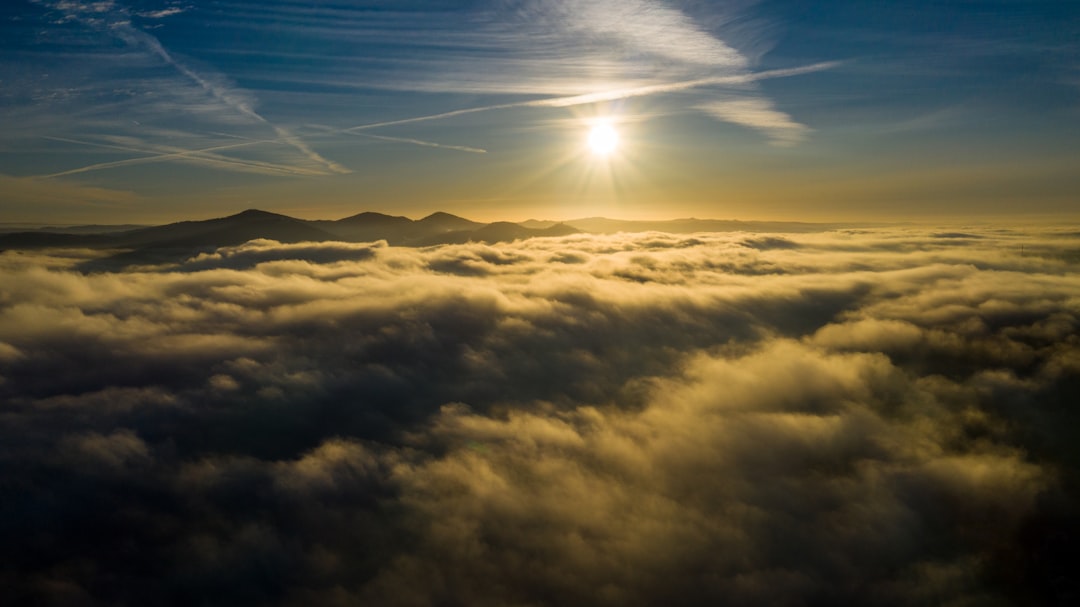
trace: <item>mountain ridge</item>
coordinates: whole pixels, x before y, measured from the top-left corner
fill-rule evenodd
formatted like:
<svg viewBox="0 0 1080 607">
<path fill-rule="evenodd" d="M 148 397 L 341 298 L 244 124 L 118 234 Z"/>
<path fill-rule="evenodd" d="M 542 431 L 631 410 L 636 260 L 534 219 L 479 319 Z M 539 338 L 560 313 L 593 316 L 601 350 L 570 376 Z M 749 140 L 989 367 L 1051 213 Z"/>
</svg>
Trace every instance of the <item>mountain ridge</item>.
<svg viewBox="0 0 1080 607">
<path fill-rule="evenodd" d="M 856 224 L 826 224 L 795 222 L 721 220 L 688 218 L 665 220 L 623 220 L 595 217 L 558 221 L 532 219 L 522 222 L 501 221 L 482 223 L 441 211 L 417 219 L 367 211 L 335 220 L 306 220 L 258 209 L 248 209 L 238 213 L 216 218 L 175 222 L 162 225 L 119 230 L 104 226 L 102 232 L 93 232 L 89 225 L 76 230 L 65 228 L 52 231 L 42 228 L 18 232 L 0 233 L 0 251 L 8 249 L 61 248 L 78 247 L 135 251 L 192 250 L 234 245 L 261 238 L 290 243 L 313 241 L 375 242 L 382 239 L 395 246 L 431 246 L 472 242 L 495 243 L 538 237 L 564 236 L 576 233 L 660 232 L 681 233 L 728 231 L 789 232 L 823 231 Z"/>
</svg>

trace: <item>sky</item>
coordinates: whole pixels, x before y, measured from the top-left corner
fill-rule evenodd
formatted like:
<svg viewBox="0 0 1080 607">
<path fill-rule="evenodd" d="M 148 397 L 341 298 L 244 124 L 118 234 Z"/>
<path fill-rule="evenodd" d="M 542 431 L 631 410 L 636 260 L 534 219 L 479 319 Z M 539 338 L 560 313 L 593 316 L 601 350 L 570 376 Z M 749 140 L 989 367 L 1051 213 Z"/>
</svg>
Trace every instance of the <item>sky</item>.
<svg viewBox="0 0 1080 607">
<path fill-rule="evenodd" d="M 369 210 L 417 218 L 439 210 L 487 221 L 586 217 L 859 220 L 965 217 L 1075 217 L 1080 205 L 1080 5 L 1058 0 L 864 2 L 860 0 L 793 1 L 505 0 L 490 1 L 278 2 L 151 0 L 12 0 L 0 8 L 0 222 L 121 223 L 210 218 L 256 207 L 308 219 L 334 219 Z M 607 156 L 589 151 L 588 132 L 601 122 L 617 130 L 619 145 Z"/>
<path fill-rule="evenodd" d="M 11 605 L 431 606 L 878 605 L 1069 605 L 1076 596 L 1080 509 L 1080 272 L 1080 237 L 1075 228 L 939 230 L 908 225 L 785 234 L 721 233 L 588 235 L 416 248 L 341 242 L 281 244 L 262 239 L 161 263 L 96 270 L 101 252 L 74 249 L 0 252 L 0 587 Z"/>
</svg>

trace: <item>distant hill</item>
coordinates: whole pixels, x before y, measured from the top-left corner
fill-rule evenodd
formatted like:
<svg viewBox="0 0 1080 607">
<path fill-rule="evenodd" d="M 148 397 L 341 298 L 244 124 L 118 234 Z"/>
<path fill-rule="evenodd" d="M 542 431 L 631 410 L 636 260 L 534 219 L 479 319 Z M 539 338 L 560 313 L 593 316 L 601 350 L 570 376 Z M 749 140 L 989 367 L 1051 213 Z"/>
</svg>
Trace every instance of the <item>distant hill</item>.
<svg viewBox="0 0 1080 607">
<path fill-rule="evenodd" d="M 18 233 L 40 232 L 58 234 L 102 234 L 115 232 L 129 231 L 149 226 L 134 224 L 110 225 L 91 225 L 51 226 L 9 224 L 0 224 L 0 234 L 13 233 Z"/>
<path fill-rule="evenodd" d="M 576 228 L 560 223 L 544 229 L 536 229 L 509 222 L 496 222 L 489 224 L 477 224 L 483 226 L 476 229 L 455 231 L 434 235 L 426 239 L 417 241 L 417 245 L 426 246 L 441 244 L 462 244 L 468 242 L 479 242 L 486 243 L 509 242 L 531 238 L 563 236 L 580 232 Z"/>
<path fill-rule="evenodd" d="M 607 233 L 656 231 L 672 233 L 717 232 L 745 231 L 752 232 L 814 232 L 838 228 L 841 224 L 830 224 L 795 222 L 719 220 L 688 218 L 656 221 L 644 220 L 618 220 L 599 217 L 590 217 L 563 222 L 584 232 L 595 233 Z M 534 225 L 544 223 L 531 219 Z"/>
<path fill-rule="evenodd" d="M 240 244 L 254 239 L 263 238 L 292 243 L 297 242 L 335 240 L 334 235 L 313 225 L 309 222 L 274 213 L 252 209 L 231 216 L 209 220 L 183 222 L 108 235 L 116 247 L 135 247 L 172 248 L 181 247 L 226 246 Z"/>
<path fill-rule="evenodd" d="M 446 232 L 457 231 L 482 228 L 485 224 L 466 219 L 444 212 L 436 212 L 419 220 L 417 224 L 424 226 L 425 230 L 437 232 Z"/>
<path fill-rule="evenodd" d="M 518 225 L 533 229 L 545 229 L 553 226 L 560 222 L 545 220 L 530 219 L 522 222 L 518 222 Z"/>
<path fill-rule="evenodd" d="M 410 235 L 413 230 L 414 221 L 406 217 L 398 216 L 392 216 L 374 212 L 364 212 L 359 214 L 334 221 L 321 220 L 310 223 L 342 240 L 359 242 L 368 241 L 386 240 L 393 244 L 399 244 Z"/>
<path fill-rule="evenodd" d="M 433 241 L 439 244 L 439 235 L 460 231 L 475 230 L 486 225 L 443 212 L 437 212 L 418 220 L 372 212 L 366 212 L 334 221 L 312 221 L 311 224 L 336 236 L 341 239 L 358 242 L 384 240 L 393 245 L 412 245 L 417 243 Z"/>
<path fill-rule="evenodd" d="M 199 250 L 240 244 L 255 239 L 269 239 L 287 243 L 331 241 L 368 242 L 383 240 L 398 246 L 428 246 L 472 242 L 495 243 L 539 237 L 563 236 L 580 232 L 603 233 L 655 231 L 678 233 L 730 231 L 765 232 L 802 232 L 823 231 L 853 224 L 820 224 L 793 222 L 749 222 L 726 220 L 680 219 L 663 221 L 617 220 L 598 217 L 583 218 L 564 222 L 530 220 L 519 223 L 504 222 L 482 223 L 439 211 L 418 220 L 373 212 L 365 212 L 336 220 L 304 220 L 256 209 L 250 209 L 230 216 L 200 221 L 184 221 L 160 226 L 125 229 L 121 226 L 85 226 L 0 233 L 0 249 L 66 248 L 77 247 L 116 249 L 123 251 L 110 258 L 115 264 L 152 263 L 184 258 Z"/>
<path fill-rule="evenodd" d="M 108 236 L 101 234 L 81 234 L 59 233 L 35 230 L 31 231 L 15 232 L 0 234 L 0 251 L 7 249 L 28 249 L 54 247 L 70 248 L 77 247 L 107 247 L 112 241 Z"/>
</svg>

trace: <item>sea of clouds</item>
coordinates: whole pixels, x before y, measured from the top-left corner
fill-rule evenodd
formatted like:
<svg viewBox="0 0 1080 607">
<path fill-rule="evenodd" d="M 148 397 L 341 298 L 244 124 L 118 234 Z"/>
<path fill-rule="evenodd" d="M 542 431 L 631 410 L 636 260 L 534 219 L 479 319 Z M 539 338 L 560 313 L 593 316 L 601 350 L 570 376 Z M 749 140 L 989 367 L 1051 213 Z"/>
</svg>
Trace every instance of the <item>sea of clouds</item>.
<svg viewBox="0 0 1080 607">
<path fill-rule="evenodd" d="M 1080 233 L 1061 229 L 975 229 L 943 231 L 908 226 L 805 234 L 579 235 L 502 244 L 401 248 L 375 243 L 281 244 L 264 240 L 207 252 L 182 262 L 103 271 L 90 250 L 0 253 L 0 585 L 11 604 L 118 605 L 923 605 L 1065 604 L 1076 597 L 1078 465 L 1080 461 Z"/>
</svg>

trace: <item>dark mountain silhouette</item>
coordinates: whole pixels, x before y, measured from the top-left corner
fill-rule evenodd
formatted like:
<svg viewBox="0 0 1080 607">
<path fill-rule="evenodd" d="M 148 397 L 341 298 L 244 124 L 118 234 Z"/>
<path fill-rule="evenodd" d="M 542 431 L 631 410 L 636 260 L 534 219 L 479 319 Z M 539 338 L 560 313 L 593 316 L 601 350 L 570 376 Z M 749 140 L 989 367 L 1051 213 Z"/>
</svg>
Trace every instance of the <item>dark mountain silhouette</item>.
<svg viewBox="0 0 1080 607">
<path fill-rule="evenodd" d="M 35 230 L 35 231 L 14 232 L 0 235 L 0 251 L 7 249 L 29 249 L 53 247 L 75 248 L 84 247 L 108 247 L 112 241 L 107 235 L 99 234 L 81 234 L 59 233 Z"/>
<path fill-rule="evenodd" d="M 250 240 L 262 238 L 291 243 L 297 242 L 335 240 L 334 235 L 318 228 L 305 221 L 274 213 L 252 209 L 228 217 L 199 221 L 189 221 L 125 232 L 113 236 L 114 246 L 125 247 L 148 247 L 159 248 L 221 246 L 241 244 Z"/>
<path fill-rule="evenodd" d="M 528 228 L 515 223 L 507 222 L 494 222 L 473 230 L 462 230 L 434 235 L 416 242 L 417 246 L 427 246 L 441 244 L 462 244 L 468 242 L 478 242 L 487 243 L 508 242 L 537 237 L 545 237 L 562 236 L 579 232 L 579 230 L 565 224 L 557 224 L 545 229 L 538 229 Z"/>
<path fill-rule="evenodd" d="M 522 226 L 533 229 L 545 229 L 553 226 L 560 222 L 545 220 L 530 219 L 522 222 L 517 223 Z"/>
<path fill-rule="evenodd" d="M 373 212 L 366 212 L 334 221 L 314 221 L 309 223 L 338 237 L 350 241 L 369 241 L 384 240 L 393 245 L 412 245 L 418 242 L 438 241 L 438 235 L 458 231 L 478 229 L 486 225 L 443 212 L 438 212 L 415 221 L 406 217 L 389 215 Z"/>
<path fill-rule="evenodd" d="M 435 212 L 415 222 L 423 226 L 427 230 L 445 232 L 458 231 L 482 228 L 485 224 L 467 219 L 444 212 Z"/>
<path fill-rule="evenodd" d="M 100 234 L 129 231 L 150 226 L 137 224 L 107 225 L 94 224 L 90 225 L 68 225 L 50 226 L 7 224 L 0 224 L 0 234 L 15 233 L 26 233 L 39 232 L 55 234 Z"/>
<path fill-rule="evenodd" d="M 104 240 L 103 247 L 125 250 L 111 256 L 86 262 L 80 267 L 85 271 L 115 271 L 133 265 L 174 263 L 188 258 L 200 251 L 211 250 L 224 246 L 238 245 L 256 239 L 268 239 L 287 243 L 338 240 L 335 236 L 304 221 L 283 215 L 251 209 L 228 217 L 199 221 L 187 221 L 115 234 L 97 235 Z M 0 235 L 0 248 L 6 244 Z"/>
<path fill-rule="evenodd" d="M 303 220 L 272 212 L 250 209 L 230 216 L 200 221 L 185 221 L 159 226 L 116 231 L 114 226 L 101 226 L 101 232 L 92 234 L 93 226 L 81 226 L 73 232 L 70 228 L 44 229 L 0 234 L 0 250 L 57 247 L 83 247 L 123 250 L 111 257 L 93 262 L 124 266 L 139 263 L 161 263 L 181 260 L 201 250 L 240 244 L 255 239 L 268 239 L 289 243 L 316 241 L 372 242 L 380 240 L 399 246 L 425 246 L 472 242 L 495 243 L 539 237 L 563 236 L 579 232 L 600 233 L 658 231 L 678 233 L 718 231 L 779 232 L 823 231 L 855 224 L 814 224 L 810 223 L 685 219 L 662 221 L 630 221 L 593 217 L 561 222 L 534 220 L 518 223 L 505 222 L 481 223 L 443 212 L 437 212 L 418 220 L 374 212 L 364 212 L 337 220 Z"/>
<path fill-rule="evenodd" d="M 402 244 L 403 240 L 409 237 L 413 231 L 414 221 L 406 217 L 400 216 L 393 216 L 375 212 L 365 212 L 338 220 L 323 220 L 309 222 L 314 226 L 335 236 L 335 239 L 358 242 L 369 241 L 386 240 L 392 244 Z"/>
<path fill-rule="evenodd" d="M 492 243 L 497 242 L 507 242 L 527 238 L 534 234 L 535 231 L 510 222 L 494 222 L 476 230 L 473 230 L 466 233 L 472 241 Z"/>
</svg>

